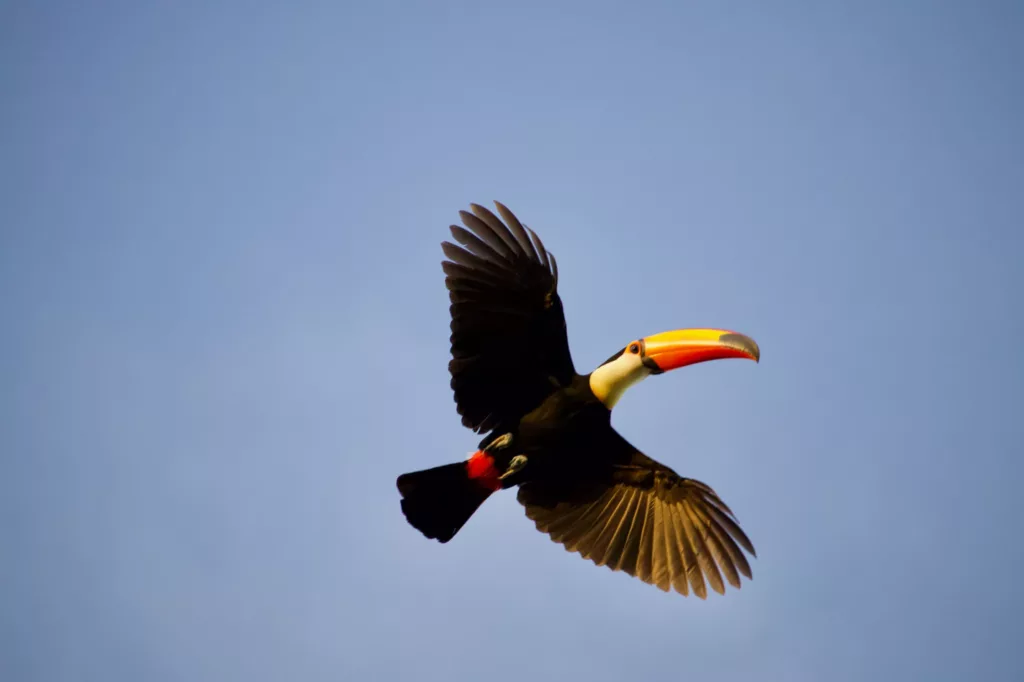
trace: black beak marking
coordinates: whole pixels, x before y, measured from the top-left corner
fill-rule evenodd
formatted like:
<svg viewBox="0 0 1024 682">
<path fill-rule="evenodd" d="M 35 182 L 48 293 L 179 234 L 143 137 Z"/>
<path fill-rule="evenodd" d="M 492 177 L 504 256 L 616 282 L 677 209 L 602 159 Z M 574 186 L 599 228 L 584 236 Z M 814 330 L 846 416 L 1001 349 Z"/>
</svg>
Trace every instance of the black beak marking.
<svg viewBox="0 0 1024 682">
<path fill-rule="evenodd" d="M 655 362 L 655 361 L 648 356 L 644 355 L 642 361 L 643 366 L 650 370 L 651 374 L 655 375 L 660 374 L 664 372 Z"/>
<path fill-rule="evenodd" d="M 720 341 L 752 355 L 757 363 L 760 359 L 760 350 L 757 344 L 753 339 L 741 334 L 731 333 L 719 336 Z"/>
</svg>

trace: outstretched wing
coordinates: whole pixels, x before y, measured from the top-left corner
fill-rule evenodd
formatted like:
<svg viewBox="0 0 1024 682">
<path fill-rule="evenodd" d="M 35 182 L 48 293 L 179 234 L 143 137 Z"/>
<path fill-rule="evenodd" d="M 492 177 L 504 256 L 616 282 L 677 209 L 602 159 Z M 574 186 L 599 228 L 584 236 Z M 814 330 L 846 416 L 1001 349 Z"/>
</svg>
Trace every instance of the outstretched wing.
<svg viewBox="0 0 1024 682">
<path fill-rule="evenodd" d="M 740 589 L 740 576 L 752 577 L 750 566 L 741 548 L 756 557 L 755 549 L 728 507 L 710 487 L 698 481 L 682 477 L 636 450 L 615 433 L 632 451 L 630 456 L 578 480 L 531 481 L 521 484 L 517 498 L 538 529 L 572 552 L 612 570 L 621 570 L 663 590 L 706 598 L 707 586 L 724 595 L 725 581 Z"/>
<path fill-rule="evenodd" d="M 552 391 L 571 382 L 575 371 L 569 350 L 562 304 L 557 291 L 557 266 L 554 256 L 546 251 L 540 239 L 502 204 L 494 202 L 505 223 L 484 207 L 471 203 L 472 213 L 459 211 L 465 228 L 451 225 L 451 233 L 462 246 L 443 241 L 442 248 L 448 259 L 442 263 L 451 304 L 451 385 L 462 423 L 477 432 L 489 431 L 500 424 L 514 422 L 540 404 Z"/>
</svg>

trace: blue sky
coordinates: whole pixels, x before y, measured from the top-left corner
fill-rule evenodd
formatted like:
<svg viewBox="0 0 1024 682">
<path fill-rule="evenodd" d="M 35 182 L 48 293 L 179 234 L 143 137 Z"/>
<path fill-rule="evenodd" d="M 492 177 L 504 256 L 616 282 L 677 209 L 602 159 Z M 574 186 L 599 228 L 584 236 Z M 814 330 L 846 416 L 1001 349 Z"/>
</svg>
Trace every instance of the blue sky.
<svg viewBox="0 0 1024 682">
<path fill-rule="evenodd" d="M 1012 2 L 724 3 L 72 3 L 0 3 L 0 261 L 3 562 L 0 566 L 0 678 L 7 680 L 599 680 L 693 678 L 712 680 L 1024 679 L 1020 649 L 1021 497 L 1024 169 L 1024 11 Z M 448 546 L 427 541 L 403 520 L 393 479 L 401 472 L 465 458 L 479 439 L 460 426 L 447 381 L 448 315 L 439 244 L 461 208 L 498 199 L 511 207 L 557 255 L 574 360 L 586 372 L 632 338 L 678 327 L 714 325 L 750 333 L 762 346 L 762 363 L 713 362 L 647 381 L 625 396 L 612 423 L 648 454 L 713 486 L 734 509 L 758 549 L 752 583 L 705 601 L 671 595 L 579 559 L 534 530 L 510 492 L 491 499 Z"/>
</svg>

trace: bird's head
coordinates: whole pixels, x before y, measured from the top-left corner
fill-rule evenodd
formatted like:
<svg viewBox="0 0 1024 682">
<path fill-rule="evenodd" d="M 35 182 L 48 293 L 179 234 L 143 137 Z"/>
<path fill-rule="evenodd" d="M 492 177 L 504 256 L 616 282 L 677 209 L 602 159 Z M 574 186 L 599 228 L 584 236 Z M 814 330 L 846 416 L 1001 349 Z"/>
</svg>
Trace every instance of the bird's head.
<svg viewBox="0 0 1024 682">
<path fill-rule="evenodd" d="M 747 336 L 727 330 L 702 328 L 669 331 L 632 341 L 593 371 L 589 378 L 590 388 L 598 399 L 609 409 L 615 405 L 626 389 L 652 374 L 659 374 L 682 367 L 711 360 L 730 358 L 741 358 L 759 361 L 760 351 L 755 341 Z"/>
</svg>

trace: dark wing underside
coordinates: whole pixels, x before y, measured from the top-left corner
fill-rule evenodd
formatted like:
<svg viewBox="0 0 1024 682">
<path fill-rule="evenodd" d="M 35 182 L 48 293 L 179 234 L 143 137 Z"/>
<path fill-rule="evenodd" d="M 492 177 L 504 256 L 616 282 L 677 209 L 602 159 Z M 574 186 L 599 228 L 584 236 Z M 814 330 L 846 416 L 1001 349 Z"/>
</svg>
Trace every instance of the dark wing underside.
<svg viewBox="0 0 1024 682">
<path fill-rule="evenodd" d="M 505 223 L 487 209 L 471 203 L 473 213 L 459 211 L 465 228 L 451 225 L 451 233 L 462 246 L 443 241 L 442 248 L 448 259 L 442 263 L 451 301 L 451 384 L 462 423 L 477 432 L 489 431 L 500 424 L 513 423 L 533 409 L 557 387 L 567 385 L 576 374 L 568 347 L 563 309 L 557 290 L 557 263 L 534 232 L 521 224 L 505 206 L 494 202 Z"/>
<path fill-rule="evenodd" d="M 634 449 L 627 461 L 611 465 L 600 474 L 578 480 L 527 482 L 520 486 L 518 499 L 537 528 L 565 547 L 600 566 L 623 571 L 661 589 L 706 598 L 708 586 L 723 595 L 726 581 L 735 588 L 741 588 L 740 576 L 752 577 L 750 566 L 742 548 L 756 557 L 755 550 L 728 507 L 709 486 L 680 476 Z"/>
</svg>

